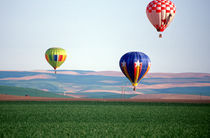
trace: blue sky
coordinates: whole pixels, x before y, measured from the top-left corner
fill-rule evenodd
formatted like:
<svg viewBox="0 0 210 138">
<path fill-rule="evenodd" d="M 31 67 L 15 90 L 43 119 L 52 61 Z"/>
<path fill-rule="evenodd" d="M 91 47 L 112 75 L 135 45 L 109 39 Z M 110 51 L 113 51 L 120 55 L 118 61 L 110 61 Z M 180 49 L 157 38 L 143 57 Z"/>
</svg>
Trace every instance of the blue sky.
<svg viewBox="0 0 210 138">
<path fill-rule="evenodd" d="M 209 0 L 171 0 L 176 5 L 177 11 L 174 20 L 164 32 L 162 40 L 158 38 L 158 34 L 147 18 L 146 13 L 146 7 L 150 0 L 59 0 L 0 0 L 0 48 L 1 52 L 0 65 L 0 70 L 45 70 L 52 69 L 45 59 L 44 55 L 46 50 L 51 47 L 61 47 L 66 49 L 68 56 L 65 63 L 58 69 L 65 70 L 93 70 L 98 71 L 109 70 L 120 71 L 119 65 L 119 61 L 122 55 L 130 51 L 138 51 L 146 53 L 150 58 L 152 63 L 150 72 L 206 72 L 210 73 L 210 31 Z"/>
</svg>

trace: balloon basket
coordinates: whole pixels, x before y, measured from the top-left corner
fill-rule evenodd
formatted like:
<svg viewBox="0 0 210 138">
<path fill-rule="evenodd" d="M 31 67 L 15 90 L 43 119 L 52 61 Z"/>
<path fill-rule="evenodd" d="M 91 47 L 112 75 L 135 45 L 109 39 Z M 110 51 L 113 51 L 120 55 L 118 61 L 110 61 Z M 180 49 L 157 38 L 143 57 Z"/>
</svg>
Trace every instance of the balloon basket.
<svg viewBox="0 0 210 138">
<path fill-rule="evenodd" d="M 136 87 L 134 85 L 133 91 L 136 91 Z"/>
</svg>

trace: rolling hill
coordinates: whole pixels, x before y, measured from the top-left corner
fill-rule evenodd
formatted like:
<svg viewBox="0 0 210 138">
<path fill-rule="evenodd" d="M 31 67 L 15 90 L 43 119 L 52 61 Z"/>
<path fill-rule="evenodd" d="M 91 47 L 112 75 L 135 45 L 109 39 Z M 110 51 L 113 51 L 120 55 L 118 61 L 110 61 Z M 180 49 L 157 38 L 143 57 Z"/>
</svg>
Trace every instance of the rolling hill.
<svg viewBox="0 0 210 138">
<path fill-rule="evenodd" d="M 40 90 L 29 88 L 16 87 L 12 86 L 0 86 L 0 94 L 9 95 L 25 96 L 38 97 L 47 97 L 62 98 L 69 98 L 69 96 L 60 95 L 50 92 L 48 92 Z"/>
<path fill-rule="evenodd" d="M 151 73 L 146 76 L 137 87 L 137 91 L 133 92 L 129 81 L 124 76 L 121 72 L 113 71 L 102 71 L 98 72 L 94 71 L 76 70 L 67 70 L 57 71 L 57 74 L 54 74 L 53 71 L 41 70 L 36 71 L 0 71 L 0 83 L 1 87 L 0 92 L 1 93 L 11 90 L 12 88 L 5 86 L 15 86 L 14 89 L 19 92 L 20 87 L 24 88 L 28 91 L 36 91 L 43 97 L 48 96 L 45 94 L 56 94 L 53 96 L 59 95 L 65 93 L 66 95 L 78 98 L 86 97 L 87 98 L 120 98 L 123 96 L 129 98 L 139 95 L 146 94 L 174 94 L 193 95 L 210 96 L 210 74 L 206 73 Z M 33 88 L 29 90 L 25 88 Z M 14 95 L 18 93 L 13 92 Z M 29 95 L 33 95 L 32 93 Z"/>
</svg>

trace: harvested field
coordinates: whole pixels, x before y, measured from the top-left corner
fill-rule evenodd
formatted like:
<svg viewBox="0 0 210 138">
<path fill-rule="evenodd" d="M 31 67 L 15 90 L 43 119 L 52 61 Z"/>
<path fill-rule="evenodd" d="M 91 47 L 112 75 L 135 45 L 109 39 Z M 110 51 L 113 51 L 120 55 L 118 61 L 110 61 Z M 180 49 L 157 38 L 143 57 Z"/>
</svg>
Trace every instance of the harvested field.
<svg viewBox="0 0 210 138">
<path fill-rule="evenodd" d="M 109 102 L 114 101 L 134 102 L 160 102 L 179 103 L 210 103 L 210 96 L 201 96 L 197 95 L 197 96 L 188 95 L 184 95 L 166 94 L 149 94 L 141 95 L 134 97 L 130 99 L 101 99 L 83 98 L 56 98 L 40 97 L 22 96 L 9 95 L 5 95 L 1 94 L 0 97 L 0 101 L 111 101 Z"/>
</svg>

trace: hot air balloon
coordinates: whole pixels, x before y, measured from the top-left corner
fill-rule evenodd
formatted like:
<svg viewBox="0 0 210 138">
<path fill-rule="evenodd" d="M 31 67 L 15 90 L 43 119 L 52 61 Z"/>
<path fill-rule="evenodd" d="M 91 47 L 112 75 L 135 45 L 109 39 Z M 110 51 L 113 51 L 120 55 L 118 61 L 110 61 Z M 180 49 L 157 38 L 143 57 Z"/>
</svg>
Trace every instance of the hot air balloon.
<svg viewBox="0 0 210 138">
<path fill-rule="evenodd" d="M 45 56 L 46 59 L 50 65 L 54 68 L 55 72 L 56 75 L 56 69 L 63 64 L 65 60 L 67 55 L 65 50 L 64 49 L 55 47 L 56 48 L 50 48 L 46 51 Z"/>
<path fill-rule="evenodd" d="M 130 81 L 134 87 L 134 92 L 136 89 L 136 87 L 142 78 L 146 75 L 150 68 L 151 64 L 151 62 L 148 56 L 145 54 L 141 52 L 129 52 L 125 54 L 121 57 L 119 64 L 120 68 L 123 73 Z"/>
<path fill-rule="evenodd" d="M 174 17 L 176 12 L 176 8 L 174 4 L 169 0 L 152 0 L 148 5 L 146 9 L 146 13 L 148 18 L 152 25 L 156 28 L 158 32 L 163 32 L 168 26 L 172 21 Z M 162 35 L 162 34 L 160 34 L 159 36 L 161 39 Z"/>
</svg>

